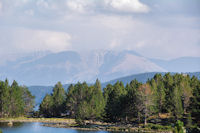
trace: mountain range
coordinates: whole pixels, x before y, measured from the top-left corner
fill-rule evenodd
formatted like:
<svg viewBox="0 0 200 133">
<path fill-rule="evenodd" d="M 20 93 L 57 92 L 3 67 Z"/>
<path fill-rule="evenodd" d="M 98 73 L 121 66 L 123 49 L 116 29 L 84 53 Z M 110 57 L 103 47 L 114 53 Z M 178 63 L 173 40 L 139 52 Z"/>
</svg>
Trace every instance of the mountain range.
<svg viewBox="0 0 200 133">
<path fill-rule="evenodd" d="M 29 86 L 34 85 L 41 85 L 50 86 L 54 84 L 60 80 L 63 84 L 81 82 L 85 81 L 89 83 L 93 83 L 97 78 L 102 82 L 110 81 L 110 80 L 134 74 L 137 74 L 149 72 L 191 72 L 200 71 L 200 57 L 184 57 L 171 60 L 165 60 L 151 59 L 143 56 L 139 54 L 134 51 L 127 51 L 129 50 L 121 51 L 92 50 L 94 51 L 77 52 L 75 51 L 67 51 L 56 53 L 47 52 L 46 54 L 34 54 L 19 58 L 13 61 L 10 61 L 0 66 L 0 79 L 3 80 L 6 78 L 10 80 L 16 79 L 20 84 L 24 84 Z"/>
<path fill-rule="evenodd" d="M 167 60 L 153 59 L 145 57 L 139 54 L 134 51 L 117 51 L 96 50 L 92 51 L 79 52 L 73 51 L 67 51 L 56 53 L 47 52 L 45 53 L 36 53 L 25 56 L 12 61 L 7 62 L 4 64 L 0 64 L 0 80 L 4 80 L 6 77 L 10 80 L 16 80 L 20 84 L 24 84 L 28 87 L 32 94 L 36 96 L 36 104 L 38 105 L 42 100 L 45 95 L 52 92 L 53 85 L 60 81 L 63 85 L 66 91 L 70 83 L 75 83 L 79 81 L 81 82 L 85 81 L 90 84 L 94 82 L 98 77 L 102 84 L 102 88 L 109 84 L 113 84 L 118 81 L 121 81 L 125 84 L 130 82 L 131 80 L 136 79 L 141 82 L 145 82 L 149 79 L 153 77 L 157 72 L 161 73 L 162 75 L 166 72 L 184 72 L 182 73 L 200 71 L 200 57 L 184 57 L 171 60 Z M 194 75 L 200 78 L 200 73 L 186 73 L 192 76 Z"/>
</svg>

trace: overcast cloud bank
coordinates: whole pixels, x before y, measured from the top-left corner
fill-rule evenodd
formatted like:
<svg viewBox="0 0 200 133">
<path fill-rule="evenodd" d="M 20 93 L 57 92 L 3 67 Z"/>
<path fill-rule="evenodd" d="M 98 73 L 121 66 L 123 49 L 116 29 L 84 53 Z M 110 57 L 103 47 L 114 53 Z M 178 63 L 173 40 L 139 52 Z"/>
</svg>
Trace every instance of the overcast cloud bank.
<svg viewBox="0 0 200 133">
<path fill-rule="evenodd" d="M 166 0 L 160 1 L 152 0 L 150 1 L 138 0 L 61 0 L 57 1 L 53 0 L 0 0 L 0 55 L 1 62 L 18 57 L 16 56 L 39 51 L 61 52 L 62 51 L 71 50 L 80 51 L 98 49 L 125 50 L 134 50 L 146 57 L 161 58 L 167 59 L 171 58 L 175 58 L 183 56 L 200 56 L 199 49 L 200 51 L 200 18 L 199 9 L 200 1 L 196 0 L 187 1 L 185 0 L 176 0 L 172 2 Z"/>
</svg>

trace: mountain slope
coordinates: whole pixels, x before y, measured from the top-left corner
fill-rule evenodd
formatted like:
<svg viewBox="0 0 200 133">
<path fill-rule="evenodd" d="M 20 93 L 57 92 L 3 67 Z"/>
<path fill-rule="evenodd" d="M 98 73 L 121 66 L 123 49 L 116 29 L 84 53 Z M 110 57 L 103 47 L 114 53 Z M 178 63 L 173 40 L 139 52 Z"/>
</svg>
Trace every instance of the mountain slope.
<svg viewBox="0 0 200 133">
<path fill-rule="evenodd" d="M 183 57 L 179 58 L 170 60 L 165 60 L 153 59 L 149 59 L 153 62 L 159 66 L 170 72 L 195 72 L 200 71 L 200 57 Z"/>
<path fill-rule="evenodd" d="M 104 87 L 108 84 L 113 84 L 117 82 L 118 81 L 122 81 L 124 84 L 125 85 L 135 79 L 139 81 L 140 82 L 144 83 L 149 79 L 153 78 L 156 73 L 161 73 L 159 74 L 163 75 L 167 72 L 151 72 L 147 73 L 144 73 L 132 75 L 127 76 L 119 78 L 103 83 L 102 86 Z M 187 74 L 191 77 L 194 76 L 198 78 L 199 80 L 200 78 L 200 72 L 188 72 L 183 74 Z M 172 72 L 171 74 L 176 74 Z"/>
<path fill-rule="evenodd" d="M 73 51 L 68 51 L 57 53 L 47 53 L 46 55 L 28 58 L 24 57 L 12 62 L 10 62 L 3 66 L 0 66 L 0 73 L 2 81 L 6 78 L 10 80 L 16 79 L 20 84 L 31 85 L 50 85 L 54 84 L 59 81 L 63 83 L 74 83 L 78 81 L 94 82 L 98 78 L 103 82 L 119 77 L 124 76 L 131 74 L 134 74 L 146 72 L 151 72 L 160 71 L 162 72 L 167 71 L 146 58 L 140 55 L 133 51 L 126 51 L 128 50 L 118 52 L 116 51 L 110 51 L 100 50 L 98 51 L 89 51 L 81 53 Z"/>
<path fill-rule="evenodd" d="M 16 79 L 20 84 L 31 85 L 51 85 L 56 83 L 60 81 L 65 84 L 70 83 L 75 83 L 79 81 L 83 82 L 84 81 L 91 83 L 95 81 L 97 78 L 103 82 L 129 75 L 150 72 L 189 72 L 200 71 L 200 58 L 196 57 L 187 57 L 166 61 L 167 60 L 148 59 L 133 51 L 127 51 L 129 50 L 121 51 L 117 51 L 95 50 L 93 51 L 76 52 L 74 51 L 67 51 L 56 53 L 47 53 L 39 55 L 26 56 L 15 61 L 11 61 L 4 65 L 0 65 L 0 79 L 3 80 L 7 77 L 10 81 Z"/>
</svg>

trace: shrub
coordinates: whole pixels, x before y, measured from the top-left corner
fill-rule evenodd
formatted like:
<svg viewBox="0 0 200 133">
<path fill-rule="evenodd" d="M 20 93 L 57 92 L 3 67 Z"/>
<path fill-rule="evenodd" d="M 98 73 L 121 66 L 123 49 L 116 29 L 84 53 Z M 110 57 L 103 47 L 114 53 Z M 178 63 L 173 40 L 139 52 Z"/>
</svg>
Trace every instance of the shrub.
<svg viewBox="0 0 200 133">
<path fill-rule="evenodd" d="M 79 126 L 84 126 L 85 124 L 84 120 L 82 119 L 83 118 L 77 117 L 76 116 L 75 121 Z"/>
<path fill-rule="evenodd" d="M 145 128 L 159 130 L 171 130 L 172 129 L 171 126 L 161 126 L 163 125 L 149 123 L 149 124 L 145 126 Z"/>
<path fill-rule="evenodd" d="M 178 120 L 175 125 L 174 132 L 175 133 L 184 133 L 184 123 L 182 121 Z"/>
<path fill-rule="evenodd" d="M 189 127 L 188 126 L 187 131 L 189 133 L 196 133 L 200 132 L 200 127 L 196 126 L 198 125 L 193 125 Z"/>
</svg>

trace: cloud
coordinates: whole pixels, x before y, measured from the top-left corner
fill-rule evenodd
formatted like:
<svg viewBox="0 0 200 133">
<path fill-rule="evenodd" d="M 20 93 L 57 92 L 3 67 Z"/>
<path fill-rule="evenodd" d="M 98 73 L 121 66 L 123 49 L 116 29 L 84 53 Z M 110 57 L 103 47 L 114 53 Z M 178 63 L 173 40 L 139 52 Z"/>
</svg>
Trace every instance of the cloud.
<svg viewBox="0 0 200 133">
<path fill-rule="evenodd" d="M 128 49 L 129 50 L 134 50 L 147 57 L 174 58 L 180 56 L 200 56 L 199 49 L 200 36 L 199 29 L 199 16 L 170 14 L 166 15 L 159 11 L 165 8 L 164 12 L 168 14 L 169 6 L 164 7 L 164 4 L 159 4 L 160 8 L 159 10 L 155 10 L 153 5 L 157 2 L 149 4 L 153 1 L 131 0 L 61 0 L 57 1 L 53 0 L 0 0 L 3 6 L 2 15 L 0 15 L 0 54 L 5 53 L 44 51 L 58 52 L 70 49 L 78 51 L 83 50 L 103 49 L 120 50 Z M 176 5 L 180 4 L 176 1 Z M 146 13 L 145 16 L 141 14 Z M 190 8 L 186 8 L 188 11 Z"/>
<path fill-rule="evenodd" d="M 1 36 L 0 39 L 1 48 L 0 52 L 3 53 L 8 50 L 9 48 L 11 53 L 26 53 L 38 51 L 44 51 L 59 52 L 65 50 L 69 50 L 71 46 L 70 42 L 71 36 L 67 33 L 63 32 L 59 32 L 44 30 L 37 30 L 21 28 L 16 28 L 14 29 L 5 29 L 0 33 L 1 35 L 5 33 L 5 38 L 4 40 Z"/>
<path fill-rule="evenodd" d="M 85 1 L 81 0 L 67 0 L 66 3 L 66 7 L 70 10 L 74 12 L 81 13 L 86 13 L 92 11 L 90 10 L 94 10 L 93 5 L 94 7 L 95 1 L 93 0 L 83 0 Z"/>
<path fill-rule="evenodd" d="M 149 7 L 146 5 L 142 3 L 138 0 L 104 0 L 100 1 L 94 0 L 66 0 L 66 6 L 71 10 L 75 12 L 83 13 L 90 12 L 88 13 L 98 11 L 99 9 L 103 11 L 112 11 L 113 14 L 115 11 L 119 13 L 119 12 L 136 13 L 145 13 L 149 12 Z"/>
<path fill-rule="evenodd" d="M 49 4 L 48 1 L 42 0 L 37 0 L 36 5 L 39 7 L 45 8 L 49 8 Z"/>
<path fill-rule="evenodd" d="M 0 16 L 2 11 L 3 5 L 0 0 Z"/>
<path fill-rule="evenodd" d="M 125 12 L 126 13 L 146 13 L 149 11 L 149 7 L 138 0 L 100 0 L 102 1 L 96 0 L 61 0 L 57 1 L 47 0 L 33 0 L 35 1 L 29 0 L 17 0 L 19 1 L 13 0 L 8 0 L 10 1 L 5 0 L 1 0 L 4 6 L 5 6 L 4 10 L 5 9 L 4 13 L 12 16 L 13 15 L 19 14 L 24 15 L 23 13 L 31 15 L 34 13 L 32 12 L 36 13 L 51 16 L 63 16 L 67 14 L 76 13 L 85 14 L 89 14 L 93 13 L 93 14 L 97 13 L 104 14 L 108 12 L 113 13 Z M 29 11 L 32 10 L 31 12 Z"/>
<path fill-rule="evenodd" d="M 142 3 L 138 0 L 104 0 L 106 5 L 107 6 L 113 8 L 115 10 L 124 12 L 137 13 L 146 13 L 150 11 L 148 10 L 150 10 L 148 6 Z"/>
<path fill-rule="evenodd" d="M 33 16 L 34 14 L 34 12 L 31 8 L 30 10 L 26 10 L 24 13 L 28 15 Z"/>
<path fill-rule="evenodd" d="M 70 0 L 66 2 L 67 7 L 71 10 L 74 11 L 82 13 L 85 12 L 85 8 L 83 2 L 79 2 L 75 0 L 72 1 Z"/>
<path fill-rule="evenodd" d="M 105 49 L 120 50 L 128 49 L 129 50 L 134 50 L 143 55 L 152 58 L 156 57 L 163 58 L 174 58 L 184 56 L 200 56 L 198 52 L 200 48 L 198 45 L 200 41 L 200 36 L 199 38 L 200 33 L 198 27 L 198 21 L 192 18 L 185 17 L 183 18 L 179 16 L 175 17 L 165 17 L 163 21 L 165 20 L 165 23 L 159 23 L 160 21 L 144 21 L 144 20 L 127 16 L 109 15 L 100 15 L 96 16 L 90 25 L 95 25 L 102 29 L 101 31 L 96 30 L 101 36 L 95 40 L 98 41 L 90 43 L 94 45 L 94 46 L 87 45 L 88 48 L 97 47 L 100 45 Z M 84 38 L 95 38 L 91 35 Z M 181 20 L 186 20 L 183 22 L 179 21 Z M 103 41 L 108 40 L 106 43 Z M 172 24 L 173 21 L 173 26 Z"/>
<path fill-rule="evenodd" d="M 102 0 L 101 2 L 94 0 L 67 0 L 66 3 L 67 7 L 71 10 L 75 12 L 84 13 L 93 11 L 98 11 L 98 9 L 100 9 L 106 11 L 112 11 L 114 13 L 115 11 L 119 12 L 136 13 L 147 13 L 149 11 L 149 7 L 146 5 L 142 3 L 138 0 Z"/>
</svg>

